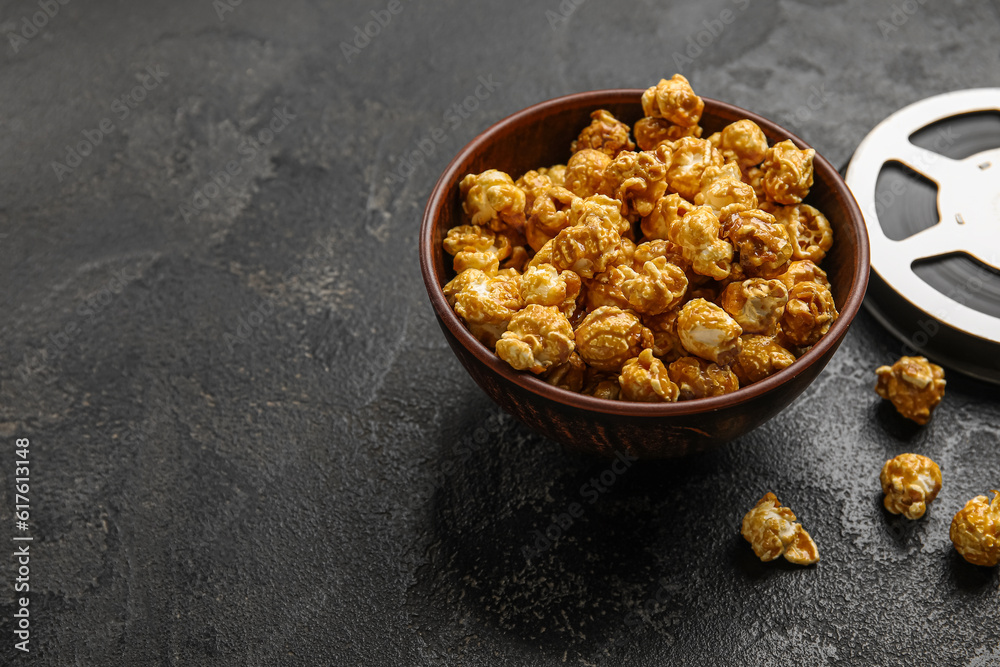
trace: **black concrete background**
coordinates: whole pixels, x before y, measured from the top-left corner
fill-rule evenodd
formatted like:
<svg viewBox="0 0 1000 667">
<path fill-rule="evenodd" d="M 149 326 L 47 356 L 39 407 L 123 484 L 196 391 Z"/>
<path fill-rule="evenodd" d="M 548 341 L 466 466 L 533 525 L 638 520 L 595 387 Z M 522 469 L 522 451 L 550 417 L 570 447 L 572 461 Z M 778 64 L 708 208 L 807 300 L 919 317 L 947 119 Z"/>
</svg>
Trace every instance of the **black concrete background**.
<svg viewBox="0 0 1000 667">
<path fill-rule="evenodd" d="M 947 540 L 951 516 L 968 498 L 1000 485 L 998 389 L 949 374 L 948 395 L 927 428 L 903 421 L 872 393 L 874 367 L 898 357 L 902 347 L 863 312 L 829 368 L 786 413 L 716 453 L 681 462 L 632 465 L 620 476 L 603 463 L 572 457 L 502 414 L 472 383 L 443 342 L 419 279 L 416 243 L 419 218 L 428 192 L 451 155 L 487 125 L 536 101 L 588 89 L 647 86 L 679 69 L 702 94 L 738 104 L 789 126 L 839 165 L 875 123 L 905 104 L 947 90 L 1000 85 L 1000 7 L 996 1 L 734 0 L 679 2 L 402 2 L 378 35 L 355 53 L 341 49 L 390 2 L 180 0 L 165 4 L 63 0 L 38 34 L 10 41 L 46 0 L 1 0 L 0 55 L 0 448 L 0 540 L 31 534 L 30 655 L 13 651 L 14 558 L 0 555 L 0 658 L 5 665 L 427 665 L 1000 664 L 997 572 L 965 564 Z M 795 509 L 820 546 L 823 562 L 806 569 L 757 561 L 737 530 L 743 513 L 768 489 Z M 943 467 L 944 489 L 924 520 L 909 523 L 883 511 L 876 477 L 882 461 L 906 450 L 930 455 Z M 30 531 L 13 529 L 15 439 L 30 438 Z M 529 561 L 524 551 L 575 502 L 584 513 Z M 103 123 L 109 130 L 75 167 L 55 168 L 76 145 Z M 448 110 L 474 94 L 482 76 L 497 87 L 459 122 Z M 415 165 L 402 162 L 439 128 L 433 154 Z M 252 144 L 277 113 L 284 115 L 270 141 Z M 221 175 L 230 161 L 240 172 L 228 181 Z M 590 485 L 604 473 L 605 492 Z"/>
</svg>

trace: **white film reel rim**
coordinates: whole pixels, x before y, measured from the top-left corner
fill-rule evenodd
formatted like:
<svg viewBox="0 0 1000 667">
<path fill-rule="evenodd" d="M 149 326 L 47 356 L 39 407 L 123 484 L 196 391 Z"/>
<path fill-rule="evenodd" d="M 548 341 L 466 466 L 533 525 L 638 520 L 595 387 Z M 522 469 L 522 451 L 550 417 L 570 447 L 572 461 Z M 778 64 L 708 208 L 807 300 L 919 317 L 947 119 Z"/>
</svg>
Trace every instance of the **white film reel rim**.
<svg viewBox="0 0 1000 667">
<path fill-rule="evenodd" d="M 931 317 L 978 338 L 1000 344 L 1000 320 L 966 306 L 943 294 L 918 277 L 912 270 L 913 260 L 963 251 L 1000 270 L 1000 149 L 991 149 L 962 160 L 953 160 L 914 145 L 908 139 L 913 133 L 937 121 L 976 112 L 1000 111 L 1000 88 L 983 88 L 946 93 L 914 103 L 892 114 L 876 126 L 860 144 L 850 162 L 846 179 L 868 223 L 873 268 L 892 290 Z M 875 208 L 876 184 L 883 165 L 888 162 L 899 162 L 937 184 L 941 220 L 935 225 L 901 241 L 893 241 L 883 231 Z"/>
</svg>

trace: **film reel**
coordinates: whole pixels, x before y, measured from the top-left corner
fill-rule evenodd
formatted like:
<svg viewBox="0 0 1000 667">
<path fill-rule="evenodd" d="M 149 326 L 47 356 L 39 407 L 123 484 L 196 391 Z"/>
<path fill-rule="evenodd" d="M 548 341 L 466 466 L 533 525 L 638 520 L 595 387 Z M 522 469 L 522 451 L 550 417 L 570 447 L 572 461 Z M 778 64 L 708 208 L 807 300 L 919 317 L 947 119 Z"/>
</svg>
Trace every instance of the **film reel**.
<svg viewBox="0 0 1000 667">
<path fill-rule="evenodd" d="M 904 343 L 904 352 L 924 355 L 941 364 L 982 379 L 1000 384 L 1000 87 L 959 91 L 928 98 L 899 110 L 877 125 L 859 145 L 848 167 L 846 179 L 866 219 L 871 243 L 872 276 L 865 304 L 875 317 Z"/>
</svg>

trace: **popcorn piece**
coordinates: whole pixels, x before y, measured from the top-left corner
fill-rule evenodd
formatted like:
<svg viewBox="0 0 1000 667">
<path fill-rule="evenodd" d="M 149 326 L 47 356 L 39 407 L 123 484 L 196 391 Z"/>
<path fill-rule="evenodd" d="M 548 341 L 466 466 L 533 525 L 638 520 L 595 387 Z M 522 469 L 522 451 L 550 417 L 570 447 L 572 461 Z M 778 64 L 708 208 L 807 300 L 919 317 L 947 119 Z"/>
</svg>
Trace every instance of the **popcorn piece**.
<svg viewBox="0 0 1000 667">
<path fill-rule="evenodd" d="M 444 291 L 456 312 L 466 323 L 474 337 L 492 349 L 506 330 L 511 319 L 524 305 L 520 295 L 520 277 L 499 272 L 497 276 L 491 277 L 477 269 L 467 269 L 445 286 Z"/>
<path fill-rule="evenodd" d="M 588 197 L 602 192 L 605 180 L 605 172 L 612 159 L 608 154 L 599 150 L 587 148 L 575 153 L 568 161 L 565 176 L 566 188 L 579 197 Z"/>
<path fill-rule="evenodd" d="M 630 359 L 623 365 L 619 379 L 621 387 L 621 399 L 640 402 L 673 402 L 677 400 L 679 393 L 679 388 L 669 377 L 667 369 L 661 361 L 653 355 L 651 350 L 645 349 L 636 357 Z"/>
<path fill-rule="evenodd" d="M 712 166 L 722 167 L 724 163 L 722 155 L 716 151 L 709 141 L 692 137 L 684 137 L 670 145 L 671 153 L 667 175 L 669 186 L 686 199 L 694 200 L 701 188 L 701 180 L 705 169 Z"/>
<path fill-rule="evenodd" d="M 703 174 L 702 179 L 703 186 L 700 192 L 695 197 L 695 204 L 709 206 L 720 220 L 724 220 L 735 213 L 757 209 L 758 201 L 752 187 L 742 181 L 739 177 L 733 178 L 716 178 L 705 185 L 706 176 L 711 177 L 722 168 L 714 167 L 708 167 Z"/>
<path fill-rule="evenodd" d="M 677 125 L 685 127 L 692 127 L 698 125 L 704 108 L 704 103 L 694 92 L 686 78 L 680 74 L 676 74 L 669 80 L 661 79 L 657 85 L 649 88 L 643 93 L 641 101 L 644 114 L 649 117 L 663 118 Z"/>
<path fill-rule="evenodd" d="M 548 384 L 575 392 L 581 392 L 584 388 L 587 366 L 575 351 L 565 363 L 552 367 L 542 376 Z"/>
<path fill-rule="evenodd" d="M 539 174 L 546 176 L 551 180 L 552 184 L 556 186 L 565 187 L 565 176 L 567 165 L 559 164 L 546 168 L 542 168 L 538 170 Z"/>
<path fill-rule="evenodd" d="M 838 316 L 837 308 L 829 288 L 814 282 L 803 282 L 794 286 L 789 292 L 789 299 L 780 322 L 780 332 L 783 338 L 794 345 L 803 347 L 815 344 L 829 329 Z"/>
<path fill-rule="evenodd" d="M 633 151 L 635 147 L 629 136 L 630 129 L 628 125 L 615 118 L 612 113 L 604 109 L 595 111 L 591 114 L 592 122 L 580 134 L 577 140 L 573 142 L 570 149 L 572 154 L 584 149 L 594 149 L 602 152 L 613 158 L 623 150 Z"/>
<path fill-rule="evenodd" d="M 684 258 L 690 262 L 694 272 L 721 280 L 729 275 L 732 265 L 733 248 L 730 243 L 719 238 L 720 223 L 709 207 L 696 207 L 670 226 L 668 239 L 681 247 Z"/>
<path fill-rule="evenodd" d="M 743 178 L 744 182 L 751 186 L 755 193 L 759 202 L 764 202 L 766 198 L 766 192 L 763 183 L 764 171 L 759 167 L 752 167 L 743 172 Z"/>
<path fill-rule="evenodd" d="M 768 148 L 767 139 L 760 127 L 748 119 L 741 119 L 725 127 L 721 132 L 711 135 L 708 139 L 726 160 L 734 160 L 739 166 L 741 170 L 760 164 L 765 158 Z"/>
<path fill-rule="evenodd" d="M 942 481 L 940 468 L 935 462 L 924 456 L 905 452 L 885 462 L 880 474 L 880 481 L 882 489 L 885 494 L 884 505 L 891 514 L 902 514 L 907 518 L 913 520 L 921 518 L 925 513 L 927 504 L 936 498 L 941 489 Z"/>
<path fill-rule="evenodd" d="M 683 270 L 670 262 L 663 256 L 644 262 L 641 269 L 637 271 L 628 266 L 613 267 L 611 281 L 619 284 L 621 293 L 635 311 L 642 314 L 655 315 L 671 309 L 679 304 L 687 289 L 688 281 Z"/>
<path fill-rule="evenodd" d="M 730 215 L 721 226 L 721 234 L 729 239 L 739 255 L 739 262 L 747 275 L 752 277 L 773 278 L 784 273 L 792 255 L 792 247 L 785 229 L 782 225 L 778 224 L 773 216 L 761 210 L 747 210 Z"/>
<path fill-rule="evenodd" d="M 672 362 L 669 367 L 668 372 L 670 379 L 678 386 L 681 399 L 686 400 L 721 395 L 736 391 L 739 387 L 738 377 L 728 368 L 691 356 L 686 356 Z"/>
<path fill-rule="evenodd" d="M 610 306 L 606 306 L 597 309 L 587 315 L 576 330 L 576 344 L 577 350 L 583 360 L 592 367 L 601 371 L 619 371 L 624 363 L 629 359 L 638 356 L 641 350 L 652 346 L 652 334 L 633 312 Z"/>
<path fill-rule="evenodd" d="M 778 280 L 781 280 L 789 290 L 795 287 L 798 283 L 805 282 L 814 282 L 829 288 L 830 284 L 825 271 L 818 267 L 815 263 L 810 260 L 791 261 L 786 270 L 782 275 L 778 276 Z"/>
<path fill-rule="evenodd" d="M 903 356 L 892 366 L 882 366 L 876 369 L 877 383 L 875 390 L 878 395 L 891 401 L 901 415 L 922 425 L 929 421 L 933 410 L 943 398 L 945 390 L 944 370 L 939 366 L 928 362 L 927 358 Z"/>
<path fill-rule="evenodd" d="M 499 170 L 491 169 L 479 174 L 470 174 L 464 177 L 460 185 L 464 211 L 470 216 L 473 225 L 488 226 L 495 231 L 503 231 L 507 229 L 522 230 L 525 224 L 525 193 L 516 186 L 509 175 Z"/>
<path fill-rule="evenodd" d="M 586 376 L 585 385 L 582 393 L 598 398 L 609 400 L 619 400 L 621 393 L 621 386 L 618 372 L 608 373 L 610 372 L 597 371 L 589 367 Z"/>
<path fill-rule="evenodd" d="M 537 251 L 546 243 L 564 229 L 570 226 L 569 211 L 574 200 L 579 198 L 570 191 L 560 186 L 553 186 L 535 196 L 530 216 L 527 221 L 525 235 L 530 246 Z"/>
<path fill-rule="evenodd" d="M 676 328 L 676 322 L 678 313 L 675 309 L 658 315 L 642 317 L 642 322 L 653 333 L 653 343 L 651 348 L 655 356 L 668 364 L 688 354 L 680 341 Z"/>
<path fill-rule="evenodd" d="M 677 333 L 683 346 L 689 353 L 714 362 L 720 365 L 727 365 L 736 359 L 740 348 L 742 330 L 739 324 L 720 307 L 703 299 L 699 298 L 686 303 L 679 312 L 677 320 Z"/>
<path fill-rule="evenodd" d="M 536 266 L 527 267 L 521 278 L 521 296 L 525 304 L 556 307 L 567 316 L 571 316 L 575 312 L 577 298 L 580 294 L 582 285 L 580 277 L 576 273 L 569 271 L 559 272 L 553 265 L 544 263 Z"/>
<path fill-rule="evenodd" d="M 518 273 L 522 273 L 529 259 L 529 255 L 524 245 L 516 245 L 511 250 L 511 254 L 507 259 L 500 263 L 500 270 L 512 269 Z"/>
<path fill-rule="evenodd" d="M 671 226 L 695 207 L 675 192 L 662 197 L 657 201 L 649 214 L 642 218 L 641 231 L 647 240 L 668 239 L 669 231 Z"/>
<path fill-rule="evenodd" d="M 950 529 L 950 538 L 958 552 L 971 564 L 990 567 L 995 566 L 1000 562 L 1000 492 L 993 490 L 994 496 L 992 502 L 984 495 L 977 496 L 969 501 L 953 518 Z"/>
<path fill-rule="evenodd" d="M 655 204 L 665 192 L 667 187 L 667 170 L 671 160 L 669 147 L 659 146 L 653 151 L 644 151 L 640 152 L 622 151 L 605 170 L 605 190 L 621 202 L 621 214 L 627 217 L 646 216 L 651 213 Z"/>
<path fill-rule="evenodd" d="M 622 250 L 620 232 L 630 227 L 629 223 L 620 216 L 615 200 L 599 195 L 574 201 L 569 214 L 570 226 L 563 230 L 553 239 L 551 263 L 560 270 L 570 270 L 576 272 L 580 277 L 590 279 L 619 261 Z"/>
<path fill-rule="evenodd" d="M 761 380 L 791 365 L 796 359 L 794 354 L 776 342 L 773 336 L 757 335 L 756 334 L 741 336 L 741 344 L 739 353 L 731 368 L 738 378 L 741 386 L 745 386 Z"/>
<path fill-rule="evenodd" d="M 763 171 L 762 182 L 768 201 L 786 205 L 799 204 L 806 197 L 813 182 L 813 160 L 815 153 L 814 149 L 799 150 L 791 140 L 785 140 L 773 146 L 768 150 L 762 167 Z"/>
<path fill-rule="evenodd" d="M 511 244 L 506 236 L 497 234 L 488 228 L 471 225 L 462 225 L 451 228 L 443 242 L 444 250 L 454 256 L 453 268 L 458 274 L 469 268 L 476 268 L 491 276 L 496 274 L 499 268 L 499 262 L 511 255 Z"/>
<path fill-rule="evenodd" d="M 783 555 L 791 564 L 808 565 L 818 562 L 819 556 L 817 547 L 807 531 L 796 521 L 796 517 L 790 508 L 782 506 L 773 493 L 769 492 L 743 518 L 741 535 L 750 542 L 756 555 L 765 563 Z"/>
<path fill-rule="evenodd" d="M 776 331 L 778 321 L 783 314 L 788 298 L 788 290 L 781 281 L 754 278 L 732 283 L 723 291 L 718 304 L 737 321 L 745 333 L 773 335 Z"/>
<path fill-rule="evenodd" d="M 816 263 L 821 262 L 833 244 L 833 232 L 832 227 L 824 215 L 814 207 L 804 204 L 800 204 L 792 206 L 774 206 L 774 217 L 786 230 L 792 245 L 792 258 L 796 260 L 810 260 Z"/>
<path fill-rule="evenodd" d="M 516 370 L 528 370 L 533 373 L 538 374 L 567 362 L 575 347 L 574 333 L 570 321 L 556 308 L 532 304 L 526 306 L 511 318 L 507 328 L 496 345 L 496 353 Z"/>
<path fill-rule="evenodd" d="M 614 306 L 623 309 L 632 308 L 621 290 L 620 280 L 614 280 L 610 269 L 602 273 L 595 275 L 593 279 L 586 281 L 584 296 L 584 304 L 589 312 L 603 306 Z"/>
<path fill-rule="evenodd" d="M 522 175 L 515 183 L 525 194 L 525 211 L 526 217 L 530 216 L 535 198 L 553 186 L 554 184 L 549 176 L 540 172 L 547 171 L 543 168 L 541 171 L 531 170 Z"/>
<path fill-rule="evenodd" d="M 684 137 L 691 136 L 698 138 L 702 137 L 702 128 L 698 125 L 686 127 L 674 124 L 663 118 L 645 117 L 636 122 L 633 128 L 639 150 L 653 150 L 661 143 L 671 143 Z"/>
</svg>

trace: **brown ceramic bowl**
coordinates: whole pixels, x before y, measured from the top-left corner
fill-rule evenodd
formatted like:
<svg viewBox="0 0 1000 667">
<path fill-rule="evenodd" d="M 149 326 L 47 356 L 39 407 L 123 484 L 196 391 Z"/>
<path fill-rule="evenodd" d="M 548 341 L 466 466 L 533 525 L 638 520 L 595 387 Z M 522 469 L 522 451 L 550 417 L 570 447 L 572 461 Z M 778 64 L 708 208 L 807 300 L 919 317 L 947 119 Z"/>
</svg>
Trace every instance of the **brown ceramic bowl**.
<svg viewBox="0 0 1000 667">
<path fill-rule="evenodd" d="M 466 174 L 496 168 L 516 177 L 533 168 L 567 162 L 570 145 L 596 109 L 605 108 L 630 126 L 642 116 L 639 88 L 590 92 L 571 95 L 536 104 L 493 125 L 470 142 L 449 164 L 428 199 L 420 234 L 420 256 L 423 279 L 437 317 L 448 343 L 471 376 L 494 401 L 532 428 L 573 451 L 610 455 L 620 450 L 642 458 L 669 458 L 707 449 L 737 438 L 768 420 L 792 402 L 820 373 L 841 343 L 862 302 L 869 275 L 869 241 L 863 217 L 845 182 L 829 162 L 817 154 L 814 161 L 814 185 L 806 201 L 824 212 L 834 229 L 835 245 L 824 261 L 840 316 L 821 341 L 788 368 L 731 394 L 674 403 L 652 404 L 600 399 L 554 387 L 529 373 L 516 371 L 472 336 L 444 298 L 442 288 L 454 275 L 449 257 L 443 252 L 442 241 L 450 227 L 464 223 L 458 184 Z M 789 139 L 803 149 L 807 144 L 783 128 L 755 114 L 725 103 L 707 99 L 701 123 L 706 136 L 737 120 L 748 117 L 761 127 L 771 143 Z"/>
</svg>

